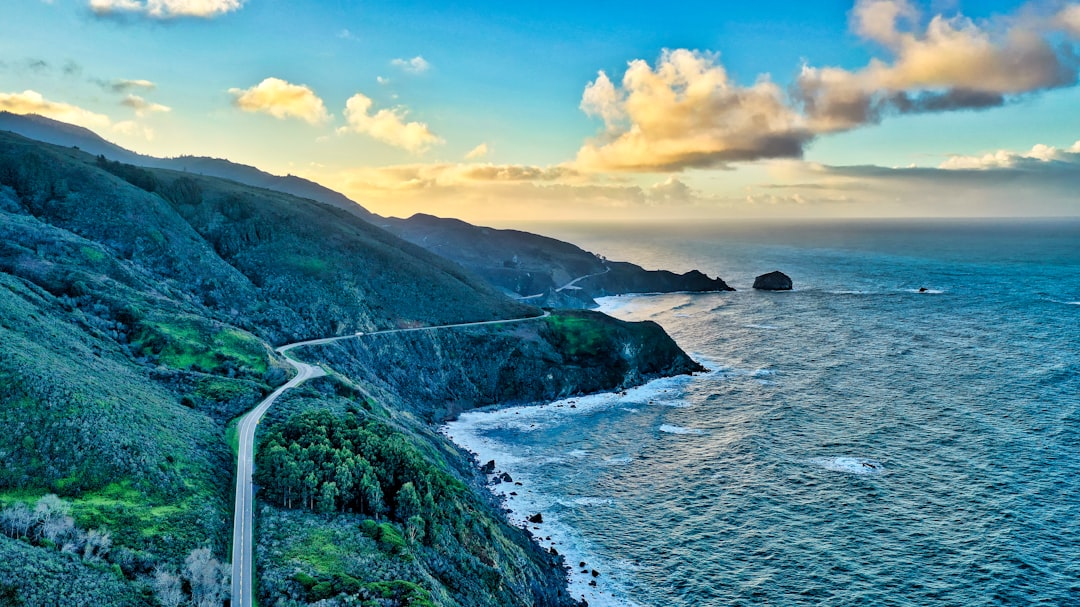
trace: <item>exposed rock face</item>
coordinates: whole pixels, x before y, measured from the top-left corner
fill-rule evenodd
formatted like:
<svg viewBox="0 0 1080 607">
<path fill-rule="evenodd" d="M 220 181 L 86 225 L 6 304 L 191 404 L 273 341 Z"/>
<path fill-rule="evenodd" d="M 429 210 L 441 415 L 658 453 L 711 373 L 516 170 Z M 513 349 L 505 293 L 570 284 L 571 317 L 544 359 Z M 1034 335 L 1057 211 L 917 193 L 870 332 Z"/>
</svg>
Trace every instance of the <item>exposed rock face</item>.
<svg viewBox="0 0 1080 607">
<path fill-rule="evenodd" d="M 794 287 L 791 278 L 779 271 L 775 271 L 755 277 L 753 285 L 753 289 L 764 290 L 790 290 Z"/>
</svg>

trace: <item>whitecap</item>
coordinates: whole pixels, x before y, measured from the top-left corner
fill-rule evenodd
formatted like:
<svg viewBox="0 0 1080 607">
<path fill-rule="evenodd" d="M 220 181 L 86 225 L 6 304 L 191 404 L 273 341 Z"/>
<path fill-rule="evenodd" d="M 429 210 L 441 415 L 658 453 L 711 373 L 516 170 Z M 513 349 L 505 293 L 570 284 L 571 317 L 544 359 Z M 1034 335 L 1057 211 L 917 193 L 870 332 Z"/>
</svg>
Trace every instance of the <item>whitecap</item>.
<svg viewBox="0 0 1080 607">
<path fill-rule="evenodd" d="M 706 434 L 704 430 L 693 428 L 689 428 L 668 424 L 664 424 L 659 427 L 660 432 L 681 435 L 701 435 Z"/>
<path fill-rule="evenodd" d="M 885 471 L 884 465 L 875 460 L 865 458 L 845 456 L 833 457 L 811 458 L 808 462 L 829 471 L 851 474 L 867 475 L 872 474 L 879 474 Z"/>
<path fill-rule="evenodd" d="M 914 289 L 903 289 L 904 292 L 917 294 L 928 295 L 941 294 L 945 293 L 945 290 L 935 289 L 930 289 L 922 290 L 922 288 L 918 288 Z"/>
<path fill-rule="evenodd" d="M 776 330 L 779 328 L 773 325 L 759 324 L 747 324 L 746 327 L 749 328 L 765 330 Z"/>
</svg>

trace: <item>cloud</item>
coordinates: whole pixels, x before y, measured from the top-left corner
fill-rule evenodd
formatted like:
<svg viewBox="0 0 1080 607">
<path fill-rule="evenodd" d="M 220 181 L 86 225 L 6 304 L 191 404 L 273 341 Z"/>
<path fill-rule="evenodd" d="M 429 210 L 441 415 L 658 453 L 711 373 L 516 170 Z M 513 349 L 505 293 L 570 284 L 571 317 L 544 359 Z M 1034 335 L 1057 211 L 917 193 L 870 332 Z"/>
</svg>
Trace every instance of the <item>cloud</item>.
<svg viewBox="0 0 1080 607">
<path fill-rule="evenodd" d="M 171 108 L 167 106 L 147 101 L 140 96 L 129 94 L 121 101 L 122 105 L 133 108 L 138 116 L 142 116 L 148 113 L 163 113 L 170 112 Z"/>
<path fill-rule="evenodd" d="M 803 146 L 814 135 L 803 126 L 803 118 L 786 103 L 784 92 L 764 76 L 751 86 L 743 87 L 732 82 L 716 55 L 683 49 L 664 50 L 654 69 L 642 60 L 631 61 L 618 88 L 603 71 L 584 91 L 580 106 L 587 114 L 603 118 L 606 130 L 599 138 L 586 142 L 578 152 L 576 164 L 584 170 L 615 171 L 676 171 L 691 167 L 717 167 L 732 162 L 801 155 Z"/>
<path fill-rule="evenodd" d="M 248 89 L 231 88 L 228 92 L 235 97 L 234 104 L 245 112 L 266 113 L 280 119 L 297 118 L 314 125 L 324 124 L 329 121 L 330 117 L 323 101 L 307 85 L 296 85 L 280 79 L 271 77 L 265 79 L 257 85 Z"/>
<path fill-rule="evenodd" d="M 410 73 L 417 74 L 423 73 L 429 70 L 431 66 L 423 57 L 419 55 L 410 59 L 395 58 L 390 63 L 392 65 Z"/>
<path fill-rule="evenodd" d="M 1024 151 L 999 150 L 976 156 L 953 156 L 937 167 L 832 166 L 815 163 L 788 161 L 771 174 L 774 182 L 758 186 L 748 193 L 748 202 L 767 204 L 795 202 L 797 195 L 805 202 L 805 216 L 828 216 L 961 217 L 1074 216 L 1080 213 L 1076 192 L 1080 190 L 1080 141 L 1066 149 L 1040 144 Z M 788 206 L 791 215 L 800 212 Z"/>
<path fill-rule="evenodd" d="M 1067 6 L 1054 16 L 1053 24 L 1075 37 L 1080 37 L 1080 4 L 1073 3 Z"/>
<path fill-rule="evenodd" d="M 1051 163 L 1062 163 L 1080 167 L 1080 140 L 1065 150 L 1043 144 L 1036 144 L 1029 150 L 1025 152 L 1019 152 L 1003 149 L 977 156 L 965 155 L 952 155 L 937 168 L 948 170 L 979 170 L 984 171 L 996 169 L 1041 169 L 1040 164 Z"/>
<path fill-rule="evenodd" d="M 46 99 L 38 92 L 31 90 L 27 90 L 20 93 L 0 93 L 0 111 L 6 111 L 17 114 L 37 114 L 60 121 L 91 128 L 99 128 L 108 127 L 111 122 L 108 116 L 90 111 L 67 103 L 51 101 Z"/>
<path fill-rule="evenodd" d="M 155 137 L 155 131 L 151 128 L 133 121 L 123 121 L 117 123 L 112 127 L 115 132 L 131 137 L 135 137 L 144 139 L 151 142 Z"/>
<path fill-rule="evenodd" d="M 372 115 L 370 112 L 374 104 L 370 98 L 358 92 L 347 101 L 345 112 L 347 126 L 338 129 L 339 133 L 351 132 L 368 135 L 381 142 L 416 153 L 422 153 L 435 144 L 443 143 L 443 140 L 433 133 L 424 122 L 405 122 L 408 111 L 404 108 L 382 109 Z"/>
<path fill-rule="evenodd" d="M 1070 45 L 1052 42 L 1053 22 L 1026 16 L 1003 18 L 999 22 L 977 23 L 959 14 L 951 17 L 936 14 L 922 30 L 918 26 L 918 11 L 906 0 L 859 0 L 852 12 L 852 29 L 859 35 L 882 46 L 888 56 L 887 60 L 873 58 L 865 67 L 852 71 L 835 67 L 802 67 L 794 91 L 806 114 L 811 128 L 818 133 L 835 132 L 877 122 L 888 112 L 911 113 L 987 108 L 1003 105 L 1013 96 L 1076 84 L 1080 60 Z M 1063 24 L 1073 15 L 1067 8 L 1057 19 Z"/>
<path fill-rule="evenodd" d="M 89 7 L 96 16 L 111 16 L 128 14 L 160 20 L 165 20 L 188 17 L 209 19 L 239 10 L 247 0 L 89 0 Z"/>
<path fill-rule="evenodd" d="M 152 90 L 156 88 L 156 84 L 150 81 L 143 79 L 137 79 L 133 80 L 127 79 L 118 79 L 110 82 L 101 82 L 102 86 L 110 89 L 115 92 L 122 93 L 137 89 Z"/>
<path fill-rule="evenodd" d="M 381 85 L 386 85 L 390 83 L 390 79 L 382 76 L 377 76 L 376 79 L 377 83 Z"/>
<path fill-rule="evenodd" d="M 486 157 L 489 151 L 488 147 L 486 143 L 481 143 L 467 153 L 464 157 L 467 160 L 474 160 Z"/>
</svg>

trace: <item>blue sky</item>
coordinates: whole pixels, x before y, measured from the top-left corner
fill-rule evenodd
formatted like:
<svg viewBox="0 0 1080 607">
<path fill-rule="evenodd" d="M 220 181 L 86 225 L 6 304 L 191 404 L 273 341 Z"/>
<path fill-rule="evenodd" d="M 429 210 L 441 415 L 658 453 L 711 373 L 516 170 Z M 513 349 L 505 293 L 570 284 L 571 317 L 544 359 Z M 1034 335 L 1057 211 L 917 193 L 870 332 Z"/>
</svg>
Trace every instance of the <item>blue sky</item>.
<svg viewBox="0 0 1080 607">
<path fill-rule="evenodd" d="M 211 155 L 320 181 L 379 213 L 402 216 L 421 211 L 491 223 L 550 218 L 648 221 L 677 218 L 982 215 L 1080 215 L 1080 92 L 1077 88 L 1080 3 L 1051 0 L 1030 2 L 889 0 L 646 3 L 608 2 L 484 3 L 239 0 L 8 0 L 0 27 L 0 110 L 39 113 L 86 126 L 123 146 L 152 155 Z"/>
</svg>

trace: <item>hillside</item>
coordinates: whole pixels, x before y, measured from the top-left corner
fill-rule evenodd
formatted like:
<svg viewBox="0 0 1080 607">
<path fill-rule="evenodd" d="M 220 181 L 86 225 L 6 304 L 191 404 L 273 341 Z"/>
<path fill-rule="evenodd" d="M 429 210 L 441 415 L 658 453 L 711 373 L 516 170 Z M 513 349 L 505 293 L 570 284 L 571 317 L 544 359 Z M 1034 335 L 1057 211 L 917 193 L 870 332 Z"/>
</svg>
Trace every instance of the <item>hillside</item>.
<svg viewBox="0 0 1080 607">
<path fill-rule="evenodd" d="M 459 220 L 417 214 L 407 219 L 380 218 L 373 221 L 402 238 L 455 261 L 500 289 L 537 305 L 571 308 L 596 307 L 595 297 L 632 293 L 734 291 L 720 278 L 713 279 L 696 270 L 680 275 L 664 270 L 646 270 L 632 263 L 607 260 L 569 243 L 526 232 L 475 226 Z"/>
<path fill-rule="evenodd" d="M 365 218 L 372 217 L 368 211 L 343 195 L 311 181 L 293 175 L 281 176 L 271 174 L 253 167 L 221 159 L 187 155 L 174 158 L 160 158 L 139 154 L 107 141 L 89 129 L 61 122 L 37 115 L 23 115 L 0 111 L 0 131 L 9 131 L 31 139 L 64 147 L 76 147 L 95 156 L 101 155 L 110 160 L 143 167 L 160 168 L 231 180 L 243 184 L 272 190 L 325 203 Z"/>
<path fill-rule="evenodd" d="M 191 173 L 138 167 L 0 132 L 0 421 L 8 431 L 0 435 L 0 598 L 2 605 L 149 605 L 224 599 L 234 470 L 230 421 L 287 379 L 286 367 L 271 347 L 303 339 L 381 329 L 536 316 L 537 309 L 508 299 L 461 267 L 380 229 L 352 213 L 310 200 Z M 389 606 L 570 606 L 560 559 L 541 550 L 523 530 L 508 525 L 466 456 L 433 431 L 433 422 L 466 407 L 634 385 L 658 374 L 687 373 L 699 369 L 654 325 L 630 325 L 599 315 L 556 314 L 525 330 L 483 330 L 380 339 L 370 348 L 303 348 L 308 360 L 324 359 L 334 374 L 290 396 L 260 429 L 259 467 L 270 467 L 271 436 L 292 436 L 299 446 L 342 425 L 379 437 L 379 455 L 353 442 L 331 442 L 353 471 L 373 468 L 382 506 L 370 512 L 327 497 L 356 479 L 313 477 L 308 489 L 324 499 L 278 504 L 270 485 L 259 511 L 259 593 L 264 605 L 339 605 L 358 598 Z M 531 376 L 550 377 L 536 388 Z"/>
</svg>

